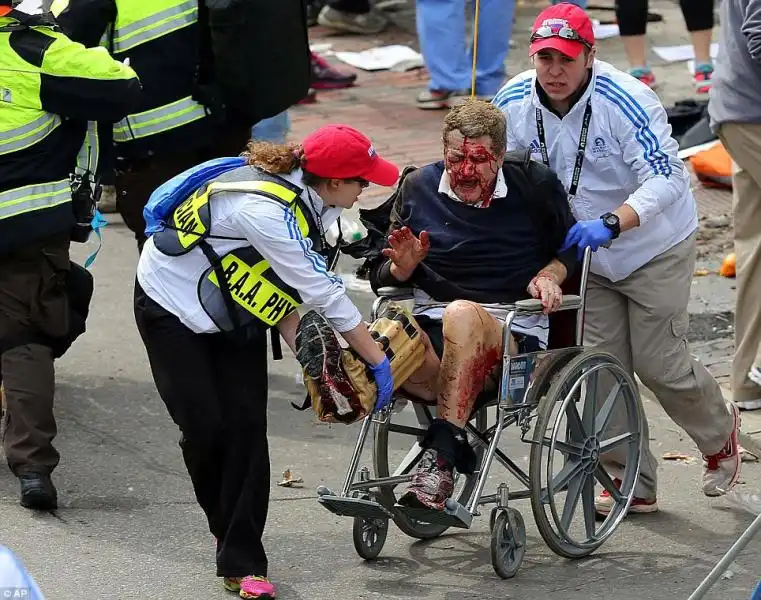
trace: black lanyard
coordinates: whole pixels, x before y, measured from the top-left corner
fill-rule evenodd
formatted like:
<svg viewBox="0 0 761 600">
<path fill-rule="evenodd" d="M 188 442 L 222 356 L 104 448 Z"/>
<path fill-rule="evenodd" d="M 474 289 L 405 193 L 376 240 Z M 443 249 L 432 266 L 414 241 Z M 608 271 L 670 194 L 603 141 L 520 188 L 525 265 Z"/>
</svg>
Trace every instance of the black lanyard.
<svg viewBox="0 0 761 600">
<path fill-rule="evenodd" d="M 568 193 L 571 198 L 576 195 L 582 169 L 592 111 L 591 106 L 591 100 L 588 100 L 585 108 L 579 142 L 571 183 Z M 536 108 L 536 123 L 542 160 L 547 167 L 551 169 L 550 165 L 546 141 L 542 112 L 541 108 Z"/>
</svg>

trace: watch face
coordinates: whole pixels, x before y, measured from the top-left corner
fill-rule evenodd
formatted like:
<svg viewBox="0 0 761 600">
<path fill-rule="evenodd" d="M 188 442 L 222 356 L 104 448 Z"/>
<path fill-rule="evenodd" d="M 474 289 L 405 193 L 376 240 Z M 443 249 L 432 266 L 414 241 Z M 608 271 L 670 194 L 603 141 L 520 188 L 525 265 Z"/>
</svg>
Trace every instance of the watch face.
<svg viewBox="0 0 761 600">
<path fill-rule="evenodd" d="M 616 215 L 610 215 L 605 218 L 605 224 L 614 227 L 618 225 L 619 220 Z"/>
</svg>

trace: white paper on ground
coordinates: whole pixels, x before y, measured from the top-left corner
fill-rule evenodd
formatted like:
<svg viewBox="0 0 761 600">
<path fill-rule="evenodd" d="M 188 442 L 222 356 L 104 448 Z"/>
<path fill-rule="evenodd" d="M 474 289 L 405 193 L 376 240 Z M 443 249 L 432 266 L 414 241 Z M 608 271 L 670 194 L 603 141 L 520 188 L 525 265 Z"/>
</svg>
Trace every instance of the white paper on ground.
<svg viewBox="0 0 761 600">
<path fill-rule="evenodd" d="M 335 55 L 338 59 L 354 67 L 369 71 L 391 69 L 404 63 L 408 69 L 423 65 L 423 59 L 422 55 L 407 46 L 399 45 L 390 45 L 370 49 L 360 52 L 336 52 Z"/>
<path fill-rule="evenodd" d="M 593 20 L 593 26 L 595 39 L 599 40 L 617 37 L 620 35 L 618 24 L 602 24 L 597 20 Z"/>
<path fill-rule="evenodd" d="M 42 12 L 42 0 L 24 0 L 15 8 L 18 10 L 27 14 L 38 14 Z"/>
<path fill-rule="evenodd" d="M 690 43 L 685 45 L 665 46 L 656 46 L 651 49 L 662 59 L 667 62 L 674 62 L 687 61 L 695 58 L 693 46 Z M 711 57 L 715 59 L 718 54 L 719 44 L 715 42 L 711 44 L 710 51 Z"/>
<path fill-rule="evenodd" d="M 310 50 L 315 53 L 322 54 L 332 50 L 333 44 L 331 43 L 318 43 L 314 44 L 310 44 Z"/>
<path fill-rule="evenodd" d="M 697 153 L 711 148 L 720 143 L 720 140 L 714 140 L 709 142 L 680 150 L 678 153 L 678 157 L 683 160 Z"/>
</svg>

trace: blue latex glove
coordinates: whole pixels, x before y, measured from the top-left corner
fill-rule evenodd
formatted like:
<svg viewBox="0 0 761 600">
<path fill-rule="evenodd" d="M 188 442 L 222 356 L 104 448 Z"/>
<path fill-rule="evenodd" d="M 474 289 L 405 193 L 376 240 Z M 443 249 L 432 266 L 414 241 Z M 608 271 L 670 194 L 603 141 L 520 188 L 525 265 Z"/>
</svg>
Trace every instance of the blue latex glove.
<svg viewBox="0 0 761 600">
<path fill-rule="evenodd" d="M 377 400 L 373 412 L 377 412 L 389 405 L 392 399 L 393 387 L 393 382 L 390 363 L 386 356 L 383 361 L 377 365 L 371 367 L 377 387 Z"/>
<path fill-rule="evenodd" d="M 603 223 L 602 219 L 595 219 L 577 222 L 569 231 L 566 236 L 563 246 L 560 251 L 562 252 L 574 246 L 578 247 L 577 258 L 582 259 L 586 247 L 590 247 L 593 252 L 598 250 L 599 247 L 611 241 L 614 233 Z"/>
</svg>

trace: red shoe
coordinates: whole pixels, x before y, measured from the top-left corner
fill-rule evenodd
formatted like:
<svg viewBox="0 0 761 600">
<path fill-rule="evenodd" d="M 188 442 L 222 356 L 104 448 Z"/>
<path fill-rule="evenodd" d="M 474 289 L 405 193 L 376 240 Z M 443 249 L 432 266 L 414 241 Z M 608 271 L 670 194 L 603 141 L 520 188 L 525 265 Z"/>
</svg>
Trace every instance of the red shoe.
<svg viewBox="0 0 761 600">
<path fill-rule="evenodd" d="M 712 64 L 703 64 L 701 65 L 696 65 L 694 75 L 695 89 L 697 94 L 707 94 L 710 92 L 712 85 L 712 78 L 714 69 Z"/>
<path fill-rule="evenodd" d="M 736 483 L 739 478 L 741 466 L 741 456 L 739 450 L 739 441 L 738 436 L 740 425 L 739 409 L 731 403 L 728 407 L 731 412 L 733 423 L 732 431 L 724 447 L 716 454 L 709 456 L 703 456 L 704 463 L 703 468 L 703 491 L 706 496 L 713 497 L 722 495 L 731 489 Z"/>
<path fill-rule="evenodd" d="M 653 90 L 657 85 L 655 76 L 653 72 L 648 68 L 636 68 L 630 69 L 629 74 L 644 83 Z"/>
<path fill-rule="evenodd" d="M 312 88 L 310 88 L 308 92 L 306 97 L 301 100 L 300 100 L 298 104 L 312 104 L 316 102 L 317 101 L 316 96 L 316 90 Z"/>
<path fill-rule="evenodd" d="M 629 508 L 629 513 L 638 514 L 643 514 L 658 512 L 657 499 L 650 500 L 636 497 L 633 498 Z M 604 489 L 595 500 L 595 509 L 598 514 L 603 515 L 608 515 L 614 506 L 614 500 L 608 491 Z M 614 483 L 619 490 L 621 485 L 621 480 L 616 478 Z"/>
<path fill-rule="evenodd" d="M 342 89 L 354 86 L 357 74 L 345 74 L 332 67 L 325 59 L 313 52 L 312 51 L 311 56 L 312 82 L 312 88 L 317 89 Z"/>
</svg>

